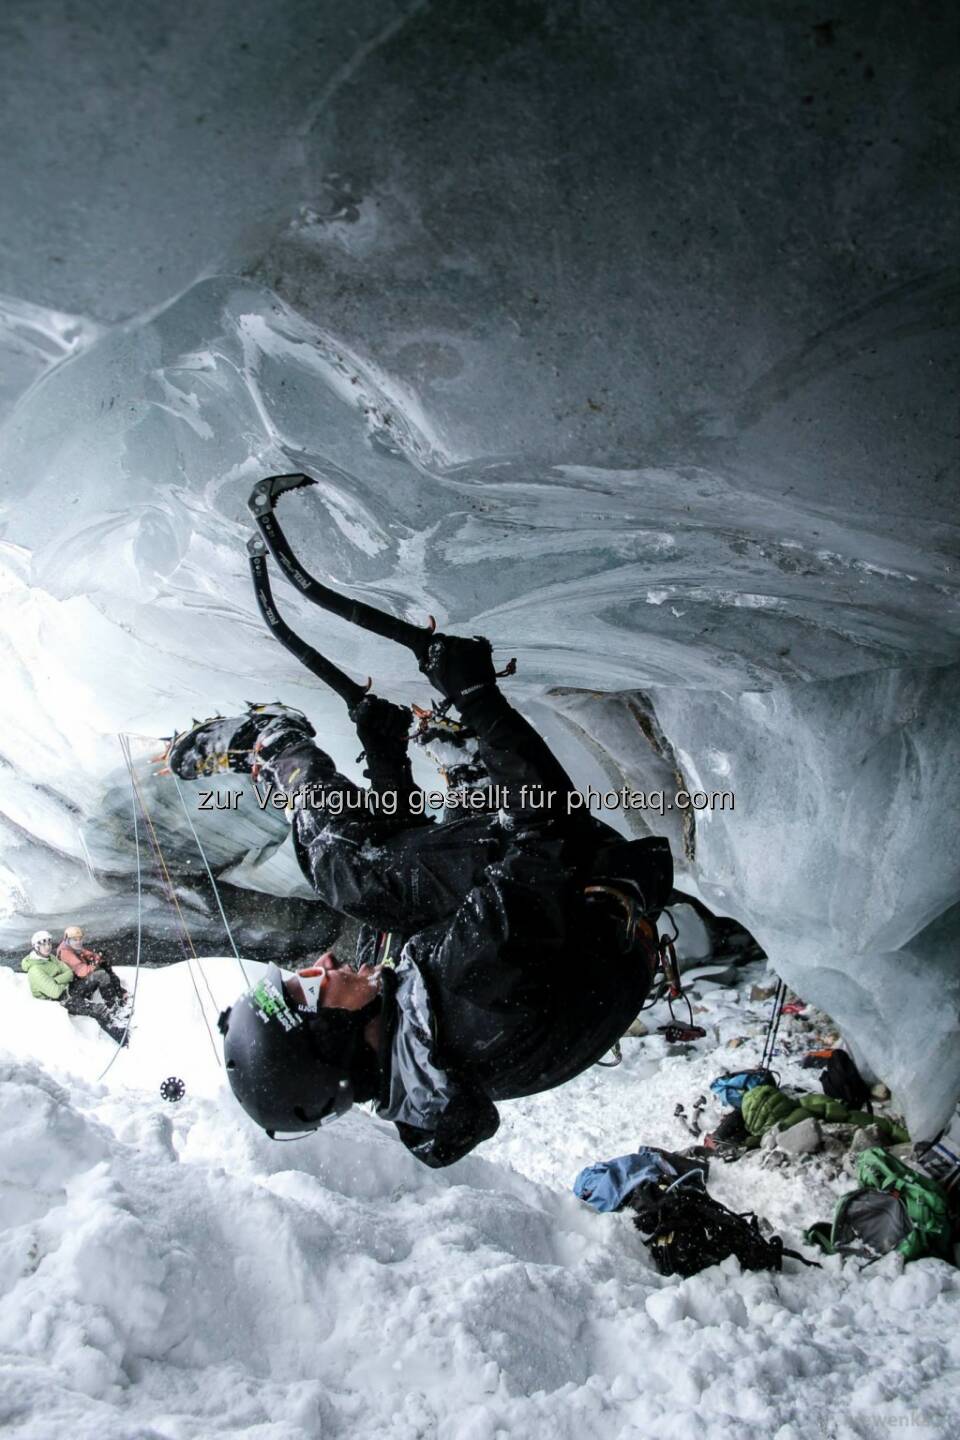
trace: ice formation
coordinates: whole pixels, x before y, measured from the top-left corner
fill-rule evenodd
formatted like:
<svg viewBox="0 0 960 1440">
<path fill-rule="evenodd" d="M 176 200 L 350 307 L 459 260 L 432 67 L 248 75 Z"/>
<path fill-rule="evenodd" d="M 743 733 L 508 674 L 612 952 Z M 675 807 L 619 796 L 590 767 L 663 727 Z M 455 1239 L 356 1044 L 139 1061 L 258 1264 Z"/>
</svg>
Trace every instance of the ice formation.
<svg viewBox="0 0 960 1440">
<path fill-rule="evenodd" d="M 0 79 L 30 133 L 7 142 L 9 233 L 0 279 L 2 538 L 0 945 L 13 952 L 33 927 L 95 913 L 102 932 L 130 925 L 135 906 L 130 797 L 115 734 L 130 732 L 143 762 L 154 739 L 194 716 L 279 696 L 307 710 L 343 766 L 356 750 L 345 716 L 260 629 L 245 572 L 246 492 L 266 472 L 305 469 L 322 483 L 289 526 L 310 567 L 379 602 L 467 633 L 482 631 L 521 662 L 513 692 L 543 723 L 583 780 L 734 791 L 735 811 L 665 817 L 693 889 L 749 926 L 792 986 L 833 1013 L 863 1061 L 893 1087 L 917 1136 L 935 1132 L 960 1092 L 957 959 L 957 627 L 953 314 L 955 241 L 938 182 L 949 144 L 950 57 L 933 11 L 901 21 L 842 5 L 831 22 L 804 7 L 718 5 L 690 36 L 684 6 L 643 16 L 612 2 L 481 7 L 357 3 L 348 26 L 291 2 L 137 14 L 111 6 L 79 35 L 56 3 L 39 20 L 7 7 Z M 249 806 L 201 818 L 210 861 L 242 892 L 306 898 L 279 819 Z M 357 639 L 277 586 L 286 613 L 341 664 L 402 699 L 425 698 L 409 656 Z M 198 936 L 218 933 L 175 794 L 146 780 Z M 147 894 L 147 923 L 165 925 L 161 897 Z M 239 926 L 256 940 L 257 898 Z"/>
</svg>

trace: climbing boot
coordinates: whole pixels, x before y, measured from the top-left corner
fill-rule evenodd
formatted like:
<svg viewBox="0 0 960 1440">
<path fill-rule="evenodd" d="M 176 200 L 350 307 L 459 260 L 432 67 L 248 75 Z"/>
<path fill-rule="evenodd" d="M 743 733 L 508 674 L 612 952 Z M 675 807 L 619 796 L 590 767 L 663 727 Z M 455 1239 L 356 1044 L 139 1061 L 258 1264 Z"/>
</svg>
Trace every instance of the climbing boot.
<svg viewBox="0 0 960 1440">
<path fill-rule="evenodd" d="M 303 713 L 279 703 L 250 705 L 245 715 L 238 717 L 212 717 L 173 737 L 164 758 L 166 765 L 181 779 L 190 780 L 203 777 L 215 777 L 224 773 L 249 774 L 290 746 L 314 737 L 316 732 Z"/>
</svg>

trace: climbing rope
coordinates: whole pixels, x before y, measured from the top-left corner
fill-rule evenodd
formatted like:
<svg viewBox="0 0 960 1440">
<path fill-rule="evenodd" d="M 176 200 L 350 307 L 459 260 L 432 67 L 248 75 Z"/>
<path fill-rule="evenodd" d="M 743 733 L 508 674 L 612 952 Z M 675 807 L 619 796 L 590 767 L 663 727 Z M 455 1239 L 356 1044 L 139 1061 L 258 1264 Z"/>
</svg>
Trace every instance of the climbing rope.
<svg viewBox="0 0 960 1440">
<path fill-rule="evenodd" d="M 153 851 L 167 896 L 174 909 L 181 929 L 180 934 L 181 943 L 195 987 L 197 988 L 192 963 L 196 959 L 210 1001 L 216 1006 L 217 1002 L 202 966 L 199 965 L 199 958 L 185 917 L 181 908 L 172 877 L 163 854 L 156 828 L 147 810 L 141 787 L 137 781 L 137 790 L 140 798 L 141 810 L 146 822 Z"/>
<path fill-rule="evenodd" d="M 115 1051 L 98 1078 L 98 1083 L 103 1080 L 111 1068 L 127 1040 L 135 1009 L 140 971 L 142 944 L 142 891 L 140 842 L 137 800 L 134 792 L 132 796 L 132 804 L 137 875 L 137 934 L 135 972 L 134 981 L 127 1018 L 122 1037 L 116 1044 Z M 121 748 L 129 766 L 128 749 L 124 737 L 120 737 Z"/>
<path fill-rule="evenodd" d="M 238 963 L 246 985 L 251 983 L 236 945 L 221 899 L 219 890 L 198 834 L 192 820 L 179 779 L 172 771 L 177 791 L 185 817 L 205 868 L 231 948 Z"/>
<path fill-rule="evenodd" d="M 211 1046 L 218 1064 L 222 1064 L 220 1056 L 194 970 L 193 962 L 196 961 L 214 1009 L 220 1009 L 213 993 L 196 951 L 166 863 L 155 827 L 148 811 L 141 787 L 137 778 L 130 751 L 128 737 L 121 736 L 120 741 L 131 782 L 133 793 L 145 826 L 163 886 L 175 913 L 179 928 L 178 936 Z"/>
</svg>

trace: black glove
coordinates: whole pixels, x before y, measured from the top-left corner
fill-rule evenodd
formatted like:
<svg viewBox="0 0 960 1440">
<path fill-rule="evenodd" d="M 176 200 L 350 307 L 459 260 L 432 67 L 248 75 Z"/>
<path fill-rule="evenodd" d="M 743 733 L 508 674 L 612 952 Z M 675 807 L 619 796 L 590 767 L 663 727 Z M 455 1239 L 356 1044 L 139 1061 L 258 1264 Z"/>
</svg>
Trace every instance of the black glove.
<svg viewBox="0 0 960 1440">
<path fill-rule="evenodd" d="M 377 695 L 366 695 L 349 710 L 349 715 L 356 727 L 358 736 L 365 751 L 399 748 L 405 748 L 411 724 L 411 713 L 409 708 L 395 704 Z"/>
<path fill-rule="evenodd" d="M 483 637 L 464 638 L 437 634 L 430 643 L 426 655 L 420 664 L 420 670 L 445 697 L 458 705 L 473 693 L 497 684 L 492 658 L 492 645 Z"/>
</svg>

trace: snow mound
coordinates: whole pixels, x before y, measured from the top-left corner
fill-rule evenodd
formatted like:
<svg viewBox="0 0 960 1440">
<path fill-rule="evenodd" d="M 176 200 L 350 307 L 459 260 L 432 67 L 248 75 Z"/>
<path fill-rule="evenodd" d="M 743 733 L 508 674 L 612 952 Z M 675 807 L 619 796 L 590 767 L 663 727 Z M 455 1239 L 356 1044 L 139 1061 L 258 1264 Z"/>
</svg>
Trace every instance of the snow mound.
<svg viewBox="0 0 960 1440">
<path fill-rule="evenodd" d="M 100 1083 L 95 1076 L 112 1047 L 6 974 L 0 1012 L 0 1415 L 11 1440 L 267 1440 L 316 1440 L 316 1436 L 415 1440 L 576 1440 L 589 1428 L 612 1434 L 791 1440 L 823 1432 L 849 1438 L 920 1415 L 927 1434 L 947 1438 L 959 1425 L 956 1272 L 941 1262 L 885 1260 L 865 1272 L 833 1260 L 803 1273 L 743 1274 L 733 1261 L 685 1281 L 658 1277 L 624 1217 L 595 1215 L 568 1192 L 579 1166 L 646 1141 L 679 1147 L 686 1142 L 672 1105 L 695 1094 L 720 1067 L 715 1042 L 745 1036 L 737 1055 L 754 1058 L 764 1016 L 744 995 L 705 987 L 701 1000 L 714 1035 L 685 1054 L 669 1053 L 661 1037 L 625 1042 L 627 1058 L 619 1070 L 592 1070 L 561 1091 L 505 1105 L 502 1132 L 479 1152 L 444 1173 L 420 1168 L 383 1124 L 359 1111 L 305 1143 L 275 1145 L 246 1120 L 218 1078 L 204 1018 L 238 989 L 234 959 L 202 962 L 213 995 L 197 1000 L 185 965 L 142 974 L 132 1044 Z M 710 1189 L 727 1204 L 760 1209 L 792 1244 L 833 1193 L 804 1175 L 767 1172 L 751 1161 L 718 1168 Z M 178 1065 L 188 1086 L 181 1104 L 164 1105 L 153 1082 Z"/>
<path fill-rule="evenodd" d="M 247 984 L 260 976 L 266 967 L 261 963 L 229 957 L 201 957 L 159 970 L 141 968 L 138 978 L 134 967 L 118 966 L 114 969 L 129 993 L 137 986 L 128 1046 L 120 1051 L 92 1017 L 72 1017 L 57 1004 L 33 1000 L 27 977 L 0 968 L 0 1049 L 23 1061 L 40 1055 L 56 1057 L 57 1071 L 94 1083 L 102 1076 L 108 1090 L 157 1092 L 162 1081 L 169 1075 L 186 1076 L 190 1092 L 213 1096 L 224 1083 L 216 1018 Z"/>
</svg>

